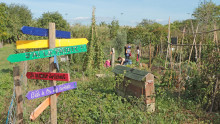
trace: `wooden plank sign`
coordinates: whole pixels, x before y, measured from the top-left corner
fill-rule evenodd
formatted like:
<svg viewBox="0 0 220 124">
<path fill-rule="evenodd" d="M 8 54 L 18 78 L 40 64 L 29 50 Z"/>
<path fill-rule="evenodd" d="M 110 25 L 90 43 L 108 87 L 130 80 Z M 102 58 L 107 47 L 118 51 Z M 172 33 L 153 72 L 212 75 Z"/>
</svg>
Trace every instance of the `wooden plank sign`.
<svg viewBox="0 0 220 124">
<path fill-rule="evenodd" d="M 13 54 L 8 57 L 7 60 L 12 63 L 17 62 L 31 60 L 44 58 L 53 57 L 54 55 L 58 56 L 71 54 L 76 53 L 86 52 L 87 50 L 87 49 L 86 45 L 79 45 L 77 46 L 73 46 L 58 48 L 49 49 L 45 50 L 29 52 L 16 54 Z"/>
<path fill-rule="evenodd" d="M 68 83 L 60 85 L 49 87 L 37 90 L 31 91 L 28 92 L 26 96 L 28 100 L 34 99 L 50 95 L 55 94 L 61 92 L 62 92 L 73 89 L 77 88 L 77 82 L 70 82 L 72 83 Z"/>
<path fill-rule="evenodd" d="M 64 81 L 70 81 L 70 78 L 69 73 L 53 73 L 39 72 L 27 72 L 26 75 L 28 79 L 34 79 L 45 80 L 49 80 Z"/>
<path fill-rule="evenodd" d="M 49 35 L 49 31 L 48 29 L 40 28 L 33 27 L 23 26 L 21 29 L 22 33 L 25 34 L 39 36 L 47 36 Z M 70 32 L 64 31 L 56 30 L 56 37 L 61 38 L 71 38 L 71 36 Z"/>
<path fill-rule="evenodd" d="M 31 114 L 30 116 L 30 120 L 34 121 L 45 109 L 49 106 L 51 102 L 51 98 L 49 97 L 43 101 Z M 62 92 L 58 93 L 56 95 L 57 98 L 61 93 Z"/>
<path fill-rule="evenodd" d="M 47 40 L 18 40 L 20 41 L 16 41 L 16 49 L 24 49 L 39 48 L 49 48 L 49 41 Z M 76 38 L 72 39 L 57 39 L 55 40 L 56 44 L 55 42 L 55 47 L 62 47 L 71 46 L 80 45 L 87 44 L 89 41 L 85 38 Z"/>
</svg>

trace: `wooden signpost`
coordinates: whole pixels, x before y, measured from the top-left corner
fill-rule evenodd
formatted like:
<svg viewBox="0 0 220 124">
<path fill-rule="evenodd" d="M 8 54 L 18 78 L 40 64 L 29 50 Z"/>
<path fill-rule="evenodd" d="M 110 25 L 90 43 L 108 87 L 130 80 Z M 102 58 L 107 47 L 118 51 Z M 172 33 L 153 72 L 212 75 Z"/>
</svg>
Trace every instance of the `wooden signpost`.
<svg viewBox="0 0 220 124">
<path fill-rule="evenodd" d="M 77 87 L 77 82 L 70 82 L 72 83 L 68 83 L 55 86 L 45 88 L 37 90 L 31 91 L 28 92 L 26 96 L 28 100 L 34 99 L 50 95 L 55 94 L 61 92 L 62 92 L 69 90 L 74 89 Z"/>
<path fill-rule="evenodd" d="M 64 81 L 70 81 L 70 78 L 69 73 L 53 73 L 39 72 L 27 72 L 26 75 L 28 79 L 34 79 L 45 80 L 49 80 Z"/>
<path fill-rule="evenodd" d="M 83 45 L 73 46 L 57 48 L 50 49 L 37 51 L 23 53 L 15 54 L 10 55 L 10 56 L 6 59 L 12 63 L 17 62 L 31 60 L 44 58 L 53 57 L 54 55 L 58 56 L 71 54 L 76 53 L 86 52 L 87 50 L 87 48 L 85 44 Z"/>
<path fill-rule="evenodd" d="M 20 41 L 16 41 L 16 48 L 19 49 L 23 49 L 38 48 L 49 48 L 49 41 L 47 40 L 18 40 Z M 76 38 L 72 39 L 56 39 L 55 42 L 56 42 L 55 47 L 63 47 L 70 46 L 81 45 L 89 43 L 87 42 L 89 41 L 85 38 Z"/>
<path fill-rule="evenodd" d="M 36 59 L 47 58 L 49 57 L 49 73 L 45 72 L 26 72 L 26 78 L 31 79 L 50 80 L 50 87 L 45 88 L 37 90 L 29 91 L 26 96 L 29 100 L 41 97 L 51 95 L 44 101 L 31 113 L 30 118 L 31 120 L 35 120 L 50 104 L 51 108 L 51 124 L 57 124 L 57 98 L 60 93 L 69 90 L 73 89 L 77 87 L 77 83 L 75 82 L 68 83 L 56 86 L 56 81 L 70 81 L 70 77 L 69 73 L 56 73 L 56 68 L 59 72 L 59 65 L 57 60 L 57 56 L 66 55 L 76 53 L 86 52 L 87 50 L 86 44 L 89 42 L 86 38 L 70 39 L 56 39 L 56 37 L 63 38 L 71 38 L 70 32 L 62 31 L 55 30 L 55 23 L 49 23 L 49 29 L 39 28 L 24 26 L 21 29 L 24 34 L 39 36 L 49 36 L 48 40 L 38 40 L 20 41 L 16 41 L 17 49 L 44 48 L 50 48 L 46 50 L 35 51 L 10 55 L 10 56 L 6 59 L 12 63 L 17 62 L 32 60 Z M 21 102 L 18 101 L 18 109 L 21 116 L 23 116 L 22 113 L 22 107 L 19 106 Z M 23 121 L 23 118 L 21 117 L 19 121 Z M 54 48 L 56 47 L 62 47 L 60 48 Z"/>
<path fill-rule="evenodd" d="M 22 33 L 25 34 L 39 36 L 47 36 L 47 38 L 49 34 L 49 30 L 44 28 L 39 28 L 33 27 L 23 26 L 21 29 Z M 71 38 L 71 36 L 70 32 L 64 31 L 56 30 L 56 37 L 61 38 Z"/>
<path fill-rule="evenodd" d="M 51 101 L 50 104 L 51 113 L 49 114 L 51 114 L 50 118 L 51 120 L 51 124 L 57 124 L 57 99 L 56 94 L 54 94 L 50 96 Z M 56 36 L 55 27 L 55 23 L 49 23 L 49 49 L 51 49 L 55 48 L 55 41 L 56 37 L 54 36 Z M 49 60 L 49 72 L 54 73 L 56 73 L 56 69 L 54 65 L 54 57 L 50 57 Z M 56 86 L 56 82 L 57 81 L 54 80 L 50 81 L 50 86 Z"/>
</svg>

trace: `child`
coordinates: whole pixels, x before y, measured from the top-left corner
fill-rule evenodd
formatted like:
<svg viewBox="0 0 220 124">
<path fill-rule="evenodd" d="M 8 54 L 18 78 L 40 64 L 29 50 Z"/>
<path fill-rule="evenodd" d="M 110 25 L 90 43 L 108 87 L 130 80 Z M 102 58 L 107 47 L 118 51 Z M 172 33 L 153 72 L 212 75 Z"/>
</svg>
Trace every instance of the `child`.
<svg viewBox="0 0 220 124">
<path fill-rule="evenodd" d="M 105 65 L 104 65 L 106 68 L 111 67 L 110 60 L 108 60 L 110 59 L 106 60 Z"/>
<path fill-rule="evenodd" d="M 130 59 L 129 58 L 131 55 L 131 46 L 128 46 L 127 50 L 126 51 L 126 59 Z"/>
</svg>

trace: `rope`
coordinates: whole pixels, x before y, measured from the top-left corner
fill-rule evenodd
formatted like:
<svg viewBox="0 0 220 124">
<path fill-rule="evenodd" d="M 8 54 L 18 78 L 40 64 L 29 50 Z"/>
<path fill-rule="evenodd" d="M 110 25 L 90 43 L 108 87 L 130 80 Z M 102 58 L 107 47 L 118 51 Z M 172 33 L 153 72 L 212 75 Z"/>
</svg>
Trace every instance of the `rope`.
<svg viewBox="0 0 220 124">
<path fill-rule="evenodd" d="M 10 117 L 11 113 L 11 109 L 14 104 L 12 103 L 14 103 L 15 95 L 15 87 L 13 90 L 13 95 L 11 100 L 11 104 L 10 104 L 7 116 L 6 124 L 8 124 L 8 121 Z"/>
</svg>

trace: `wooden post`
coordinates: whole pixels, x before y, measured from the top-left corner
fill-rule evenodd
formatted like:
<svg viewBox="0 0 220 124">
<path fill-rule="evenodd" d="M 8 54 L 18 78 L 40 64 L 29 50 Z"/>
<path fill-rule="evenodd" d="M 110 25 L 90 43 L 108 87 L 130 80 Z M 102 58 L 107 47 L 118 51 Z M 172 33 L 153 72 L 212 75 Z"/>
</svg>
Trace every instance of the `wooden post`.
<svg viewBox="0 0 220 124">
<path fill-rule="evenodd" d="M 194 46 L 194 43 L 196 47 L 196 35 L 198 31 L 199 24 L 197 25 L 196 34 L 192 28 L 194 37 L 193 44 Z M 188 65 L 190 61 L 193 48 L 193 47 L 192 45 L 189 57 L 188 63 Z M 197 50 L 195 46 L 196 54 L 196 58 L 197 56 Z"/>
<path fill-rule="evenodd" d="M 112 49 L 111 62 L 111 66 L 114 67 L 115 57 L 115 51 L 113 47 Z"/>
<path fill-rule="evenodd" d="M 215 44 L 216 42 L 217 50 L 219 53 L 218 40 L 217 31 L 214 31 L 214 39 L 215 43 L 214 41 Z M 216 30 L 216 22 L 214 25 L 214 30 Z M 3 44 L 3 43 L 2 42 L 2 44 Z"/>
<path fill-rule="evenodd" d="M 165 69 L 166 67 L 167 59 L 170 48 L 170 18 L 169 16 L 169 20 L 168 31 L 168 46 L 167 51 L 165 65 Z"/>
<path fill-rule="evenodd" d="M 20 64 L 20 66 L 22 70 L 21 72 L 23 76 L 23 80 L 22 81 L 26 88 L 27 84 L 27 77 L 25 75 L 27 72 L 27 61 L 22 61 Z"/>
<path fill-rule="evenodd" d="M 182 58 L 182 46 L 180 46 L 180 52 L 179 65 L 179 72 L 180 70 L 178 82 L 179 82 L 179 88 L 178 86 L 179 91 L 178 96 L 180 100 L 180 93 L 181 81 L 182 77 L 181 79 L 182 75 L 181 76 L 182 72 L 181 66 Z M 182 43 L 181 43 L 183 46 L 184 36 L 185 32 L 185 28 L 184 26 L 182 37 Z"/>
<path fill-rule="evenodd" d="M 151 68 L 151 42 L 150 40 L 149 49 L 149 68 Z"/>
<path fill-rule="evenodd" d="M 170 61 L 171 69 L 173 69 L 173 65 L 172 56 L 172 44 L 170 44 Z"/>
<path fill-rule="evenodd" d="M 51 105 L 50 103 L 51 111 L 51 124 L 57 124 L 57 103 L 56 105 L 57 101 L 56 94 L 54 94 L 50 96 L 51 100 Z M 55 48 L 55 35 L 56 37 L 55 30 L 55 23 L 49 23 L 49 49 Z M 49 72 L 56 73 L 56 69 L 54 65 L 54 57 L 50 57 L 49 60 Z M 52 86 L 56 86 L 56 81 L 54 80 L 52 81 L 50 81 L 50 85 Z"/>
<path fill-rule="evenodd" d="M 14 80 L 15 90 L 16 96 L 17 110 L 17 114 L 16 116 L 18 124 L 23 124 L 23 102 L 22 91 L 20 79 L 19 70 L 19 66 L 15 66 L 17 67 L 13 67 L 13 74 Z"/>
</svg>

